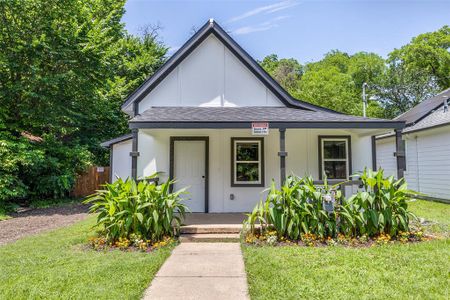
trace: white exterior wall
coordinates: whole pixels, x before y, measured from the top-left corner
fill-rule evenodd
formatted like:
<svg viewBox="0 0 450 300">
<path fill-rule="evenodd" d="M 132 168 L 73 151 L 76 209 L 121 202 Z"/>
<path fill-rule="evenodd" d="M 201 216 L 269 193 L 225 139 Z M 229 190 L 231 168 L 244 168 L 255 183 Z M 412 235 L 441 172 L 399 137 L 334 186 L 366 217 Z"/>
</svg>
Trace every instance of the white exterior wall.
<svg viewBox="0 0 450 300">
<path fill-rule="evenodd" d="M 405 178 L 408 184 L 408 188 L 433 197 L 446 199 L 450 199 L 450 186 L 449 182 L 450 174 L 450 126 L 447 126 L 438 128 L 425 130 L 403 135 L 405 141 L 406 159 L 406 165 Z M 377 164 L 385 169 L 385 175 L 396 174 L 396 158 L 392 155 L 395 151 L 395 137 L 377 140 Z"/>
<path fill-rule="evenodd" d="M 395 137 L 391 137 L 387 138 L 376 140 L 376 149 L 377 169 L 381 167 L 384 169 L 384 175 L 389 176 L 393 175 L 393 176 L 397 177 L 397 165 L 396 158 L 393 154 L 396 152 L 395 141 Z"/>
<path fill-rule="evenodd" d="M 139 112 L 143 112 L 153 106 L 211 106 L 215 107 L 256 106 L 284 106 L 281 101 L 274 96 L 230 51 L 215 36 L 211 35 L 206 39 L 139 103 Z"/>
<path fill-rule="evenodd" d="M 236 212 L 251 211 L 259 200 L 265 196 L 260 193 L 265 188 L 259 187 L 231 187 L 231 137 L 251 137 L 250 129 L 200 129 L 196 130 L 180 129 L 140 129 L 138 139 L 138 144 L 140 155 L 138 159 L 138 177 L 148 176 L 158 171 L 163 173 L 162 180 L 166 180 L 169 174 L 170 136 L 209 136 L 209 212 Z M 339 130 L 287 129 L 286 134 L 286 150 L 288 154 L 286 161 L 286 170 L 288 175 L 293 173 L 299 176 L 310 174 L 317 180 L 319 176 L 318 135 L 351 135 L 353 172 L 363 170 L 365 166 L 371 167 L 371 140 L 369 136 L 361 137 L 346 130 Z M 280 170 L 278 153 L 279 149 L 279 133 L 277 129 L 271 129 L 269 135 L 264 137 L 265 177 L 265 185 L 269 186 L 273 178 L 278 183 L 280 179 Z M 234 194 L 235 199 L 230 201 L 230 194 Z"/>
<path fill-rule="evenodd" d="M 118 143 L 112 145 L 112 176 L 111 180 L 114 181 L 118 178 L 117 177 L 121 178 L 124 180 L 129 177 L 131 177 L 131 158 L 130 153 L 132 150 L 132 140 L 128 140 Z"/>
<path fill-rule="evenodd" d="M 449 182 L 450 174 L 450 126 L 443 127 L 421 131 L 405 135 L 407 152 L 406 160 L 407 160 L 407 178 L 410 188 L 418 191 L 432 197 L 450 199 L 450 186 Z"/>
</svg>

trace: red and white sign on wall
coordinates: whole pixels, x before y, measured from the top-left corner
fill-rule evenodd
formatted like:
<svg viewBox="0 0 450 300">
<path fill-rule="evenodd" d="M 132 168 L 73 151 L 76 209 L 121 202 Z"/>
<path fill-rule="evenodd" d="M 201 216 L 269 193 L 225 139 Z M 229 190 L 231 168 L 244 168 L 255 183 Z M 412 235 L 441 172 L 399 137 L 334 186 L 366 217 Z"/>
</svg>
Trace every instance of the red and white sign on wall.
<svg viewBox="0 0 450 300">
<path fill-rule="evenodd" d="M 265 122 L 258 122 L 256 123 L 252 123 L 252 135 L 268 135 L 269 133 L 269 123 Z"/>
</svg>

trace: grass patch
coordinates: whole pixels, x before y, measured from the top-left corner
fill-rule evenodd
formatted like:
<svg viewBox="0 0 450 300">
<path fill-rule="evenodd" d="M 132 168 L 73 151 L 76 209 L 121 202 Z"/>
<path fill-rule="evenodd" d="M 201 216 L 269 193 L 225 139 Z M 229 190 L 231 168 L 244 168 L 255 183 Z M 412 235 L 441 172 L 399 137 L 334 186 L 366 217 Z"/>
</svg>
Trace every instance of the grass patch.
<svg viewBox="0 0 450 300">
<path fill-rule="evenodd" d="M 245 261 L 251 299 L 404 299 L 408 298 L 423 299 L 448 299 L 449 295 L 448 287 L 448 274 L 450 267 L 450 238 L 410 244 L 398 244 L 365 248 L 325 247 L 300 247 L 296 246 L 276 247 L 265 246 L 261 247 L 247 246 L 242 246 Z M 439 203 L 419 200 L 409 203 L 410 210 L 418 216 L 437 223 L 426 229 L 432 232 L 443 231 L 448 234 L 450 219 L 450 205 Z"/>
<path fill-rule="evenodd" d="M 54 199 L 38 199 L 32 200 L 29 206 L 32 208 L 43 208 L 56 207 L 71 204 L 78 204 L 82 203 L 83 199 L 81 198 L 58 198 Z"/>
<path fill-rule="evenodd" d="M 8 213 L 5 208 L 0 207 L 0 221 L 6 220 L 10 218 L 11 218 L 8 214 Z"/>
<path fill-rule="evenodd" d="M 297 247 L 253 247 L 243 246 L 243 250 L 248 278 L 250 295 L 252 299 L 406 299 L 410 298 L 423 299 L 445 299 L 448 295 L 448 271 L 450 267 L 450 240 L 435 240 L 435 241 L 401 245 L 392 245 L 363 248 L 327 247 L 319 248 Z"/>
<path fill-rule="evenodd" d="M 113 251 L 99 252 L 92 250 L 83 250 L 88 238 L 93 233 L 91 228 L 95 221 L 93 216 L 86 220 L 71 226 L 48 233 L 26 238 L 13 243 L 0 247 L 0 264 L 1 268 L 0 277 L 0 299 L 139 299 L 164 261 L 170 254 L 171 248 L 163 248 L 150 253 Z"/>
</svg>

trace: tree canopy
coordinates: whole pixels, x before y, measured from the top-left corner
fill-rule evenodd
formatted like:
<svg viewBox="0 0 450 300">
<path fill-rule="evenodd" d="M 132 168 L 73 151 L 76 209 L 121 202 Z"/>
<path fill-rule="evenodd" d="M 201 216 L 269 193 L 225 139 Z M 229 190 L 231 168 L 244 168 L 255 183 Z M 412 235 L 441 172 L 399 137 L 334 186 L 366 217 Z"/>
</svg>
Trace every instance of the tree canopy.
<svg viewBox="0 0 450 300">
<path fill-rule="evenodd" d="M 82 1 L 60 0 L 0 0 L 0 50 L 0 162 L 0 202 L 5 199 L 63 195 L 69 191 L 77 174 L 93 163 L 107 163 L 108 152 L 99 147 L 100 142 L 127 132 L 127 118 L 119 109 L 125 97 L 164 62 L 167 49 L 158 39 L 157 30 L 147 29 L 139 36 L 133 36 L 128 33 L 121 22 L 125 0 L 92 0 Z"/>
<path fill-rule="evenodd" d="M 367 93 L 370 100 L 367 112 L 368 116 L 373 117 L 392 118 L 408 110 L 422 101 L 449 87 L 450 83 L 450 30 L 447 25 L 434 32 L 425 33 L 413 38 L 410 43 L 398 49 L 394 49 L 385 60 L 375 53 L 359 52 L 351 55 L 337 50 L 329 51 L 321 61 L 307 63 L 303 65 L 294 58 L 286 59 L 280 59 L 274 54 L 268 55 L 260 62 L 262 67 L 278 81 L 294 97 L 341 112 L 357 115 L 362 115 L 362 83 L 368 83 Z"/>
</svg>

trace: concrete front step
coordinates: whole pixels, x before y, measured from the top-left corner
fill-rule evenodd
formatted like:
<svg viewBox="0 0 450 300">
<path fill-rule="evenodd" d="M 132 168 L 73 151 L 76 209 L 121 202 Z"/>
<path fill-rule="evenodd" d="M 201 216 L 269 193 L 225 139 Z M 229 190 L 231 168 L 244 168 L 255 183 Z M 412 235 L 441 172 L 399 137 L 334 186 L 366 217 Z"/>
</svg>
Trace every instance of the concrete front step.
<svg viewBox="0 0 450 300">
<path fill-rule="evenodd" d="M 240 224 L 202 224 L 200 225 L 196 224 L 194 225 L 190 225 L 182 226 L 180 230 L 182 234 L 239 234 L 242 229 L 242 225 Z"/>
<path fill-rule="evenodd" d="M 180 242 L 239 242 L 240 240 L 240 234 L 236 233 L 190 233 L 180 234 Z"/>
</svg>

